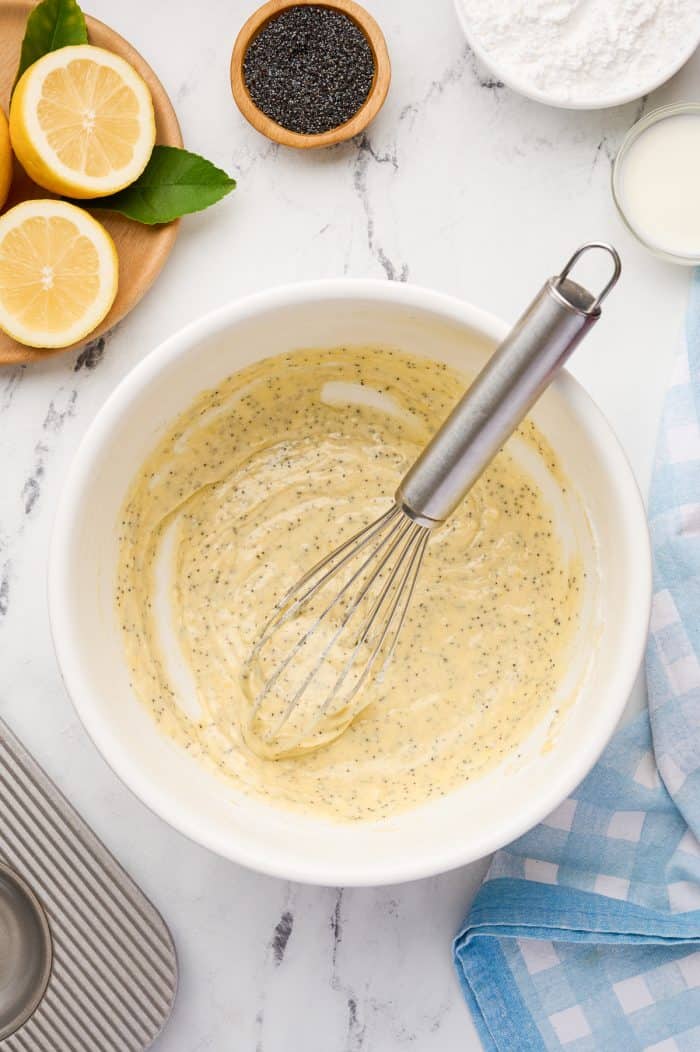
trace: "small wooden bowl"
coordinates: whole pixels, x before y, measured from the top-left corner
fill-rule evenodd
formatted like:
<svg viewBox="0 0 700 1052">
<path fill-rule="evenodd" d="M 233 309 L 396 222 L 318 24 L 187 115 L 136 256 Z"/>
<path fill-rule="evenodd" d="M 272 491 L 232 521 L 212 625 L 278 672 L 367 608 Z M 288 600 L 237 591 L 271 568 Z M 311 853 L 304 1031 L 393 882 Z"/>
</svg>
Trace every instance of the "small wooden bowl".
<svg viewBox="0 0 700 1052">
<path fill-rule="evenodd" d="M 71 347 L 40 349 L 23 346 L 0 331 L 0 365 L 38 361 L 79 347 L 105 333 L 124 317 L 140 300 L 157 277 L 175 243 L 179 222 L 151 227 L 134 222 L 116 213 L 95 210 L 96 217 L 108 230 L 115 241 L 119 258 L 119 288 L 114 304 L 106 317 L 88 337 Z M 148 84 L 153 99 L 158 143 L 182 147 L 182 139 L 177 118 L 167 93 L 150 66 L 132 46 L 114 31 L 96 19 L 86 15 L 90 43 L 114 52 L 132 64 Z M 0 0 L 0 106 L 7 112 L 27 17 L 35 6 L 34 0 Z M 15 161 L 15 171 L 7 208 L 29 198 L 43 198 L 56 196 L 34 184 Z M 90 212 L 90 200 L 81 203 Z"/>
<path fill-rule="evenodd" d="M 362 132 L 376 116 L 385 100 L 391 79 L 391 68 L 385 38 L 377 22 L 363 7 L 351 0 L 268 0 L 243 25 L 234 44 L 231 61 L 231 85 L 234 98 L 242 114 L 254 128 L 270 139 L 282 145 L 304 149 L 324 147 L 345 141 Z M 287 129 L 272 119 L 259 108 L 253 100 L 246 85 L 243 66 L 246 53 L 253 40 L 270 21 L 286 9 L 306 5 L 320 6 L 339 11 L 348 16 L 362 31 L 371 49 L 375 68 L 373 81 L 367 98 L 358 111 L 347 121 L 325 132 L 317 134 L 304 134 Z"/>
</svg>

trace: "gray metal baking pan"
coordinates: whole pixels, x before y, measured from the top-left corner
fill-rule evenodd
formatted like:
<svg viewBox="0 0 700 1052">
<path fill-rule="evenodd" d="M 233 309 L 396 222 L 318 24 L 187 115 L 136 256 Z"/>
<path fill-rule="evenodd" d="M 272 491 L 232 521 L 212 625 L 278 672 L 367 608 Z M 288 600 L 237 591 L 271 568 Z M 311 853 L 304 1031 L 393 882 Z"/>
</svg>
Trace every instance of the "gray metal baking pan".
<svg viewBox="0 0 700 1052">
<path fill-rule="evenodd" d="M 158 912 L 5 725 L 0 722 L 0 1052 L 144 1052 L 163 1029 L 171 1011 L 177 989 L 177 960 L 171 936 Z"/>
</svg>

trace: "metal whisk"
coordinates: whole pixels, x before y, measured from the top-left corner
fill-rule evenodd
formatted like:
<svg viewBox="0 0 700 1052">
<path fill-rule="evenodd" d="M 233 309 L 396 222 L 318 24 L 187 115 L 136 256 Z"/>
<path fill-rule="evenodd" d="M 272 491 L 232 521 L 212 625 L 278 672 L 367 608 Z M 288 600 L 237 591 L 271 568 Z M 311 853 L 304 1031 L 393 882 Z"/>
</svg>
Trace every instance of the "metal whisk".
<svg viewBox="0 0 700 1052">
<path fill-rule="evenodd" d="M 390 508 L 307 571 L 276 605 L 243 669 L 243 684 L 250 706 L 242 732 L 257 753 L 272 758 L 296 755 L 319 747 L 339 736 L 366 706 L 361 690 L 371 677 L 380 677 L 390 661 L 410 605 L 430 534 L 449 517 L 600 315 L 602 302 L 620 277 L 621 265 L 616 249 L 602 242 L 589 242 L 575 252 L 558 275 L 548 281 L 402 480 Z M 606 251 L 614 262 L 612 276 L 596 297 L 568 276 L 582 254 L 595 249 Z"/>
</svg>

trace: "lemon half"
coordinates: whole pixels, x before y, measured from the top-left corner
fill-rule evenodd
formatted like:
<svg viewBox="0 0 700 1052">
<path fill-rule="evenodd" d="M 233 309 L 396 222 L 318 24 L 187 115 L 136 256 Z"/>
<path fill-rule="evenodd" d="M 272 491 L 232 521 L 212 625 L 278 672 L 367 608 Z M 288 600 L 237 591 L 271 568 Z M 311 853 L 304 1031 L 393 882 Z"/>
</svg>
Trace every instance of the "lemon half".
<svg viewBox="0 0 700 1052">
<path fill-rule="evenodd" d="M 69 346 L 87 336 L 106 316 L 116 296 L 118 281 L 118 260 L 114 243 L 104 227 L 87 212 L 66 202 L 54 200 L 30 200 L 17 205 L 0 217 L 0 327 L 15 339 L 28 346 L 50 348 Z"/>
<path fill-rule="evenodd" d="M 111 52 L 89 45 L 66 47 L 46 54 L 25 71 L 13 94 L 10 110 L 10 133 L 14 152 L 31 178 L 41 186 L 55 193 L 78 198 L 89 198 L 112 194 L 133 182 L 141 173 L 149 160 L 155 140 L 155 123 L 152 99 L 147 84 L 129 63 Z"/>
</svg>

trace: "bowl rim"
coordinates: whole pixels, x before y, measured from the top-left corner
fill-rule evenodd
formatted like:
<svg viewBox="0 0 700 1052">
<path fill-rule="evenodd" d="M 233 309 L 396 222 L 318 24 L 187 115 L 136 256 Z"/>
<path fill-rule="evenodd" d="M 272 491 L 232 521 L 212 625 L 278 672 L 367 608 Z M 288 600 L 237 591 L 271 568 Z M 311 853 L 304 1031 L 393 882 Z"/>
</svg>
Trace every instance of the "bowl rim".
<svg viewBox="0 0 700 1052">
<path fill-rule="evenodd" d="M 552 385 L 585 423 L 606 453 L 605 470 L 614 480 L 619 499 L 617 511 L 635 555 L 638 570 L 628 588 L 625 653 L 621 657 L 601 715 L 601 731 L 587 739 L 542 793 L 515 810 L 498 831 L 486 830 L 478 840 L 455 837 L 440 851 L 406 860 L 358 859 L 351 868 L 330 858 L 320 862 L 297 855 L 293 863 L 286 856 L 280 859 L 269 845 L 243 845 L 199 817 L 197 823 L 183 813 L 147 770 L 141 769 L 115 741 L 109 725 L 92 704 L 92 691 L 82 672 L 79 643 L 73 638 L 64 610 L 70 590 L 69 554 L 73 525 L 103 443 L 109 439 L 136 394 L 172 363 L 217 332 L 262 312 L 325 300 L 372 300 L 408 307 L 472 329 L 488 339 L 501 340 L 510 327 L 496 317 L 456 297 L 422 287 L 378 279 L 331 278 L 287 284 L 239 298 L 207 313 L 168 337 L 123 378 L 98 411 L 81 440 L 62 484 L 51 534 L 47 583 L 50 627 L 59 668 L 68 693 L 88 735 L 119 779 L 154 813 L 191 840 L 228 859 L 267 875 L 316 885 L 375 886 L 404 882 L 445 872 L 484 857 L 517 838 L 552 812 L 586 776 L 612 735 L 626 704 L 640 667 L 648 630 L 652 585 L 650 541 L 643 501 L 628 459 L 605 417 L 581 385 L 563 369 Z"/>
<path fill-rule="evenodd" d="M 554 97 L 523 80 L 503 72 L 472 31 L 464 10 L 464 0 L 453 0 L 456 16 L 469 46 L 477 57 L 504 86 L 529 99 L 558 109 L 579 110 L 594 110 L 612 108 L 627 104 L 651 93 L 675 76 L 690 59 L 700 44 L 700 31 L 667 69 L 658 74 L 639 89 L 610 95 L 603 98 L 585 98 L 575 101 L 569 101 Z"/>
</svg>

